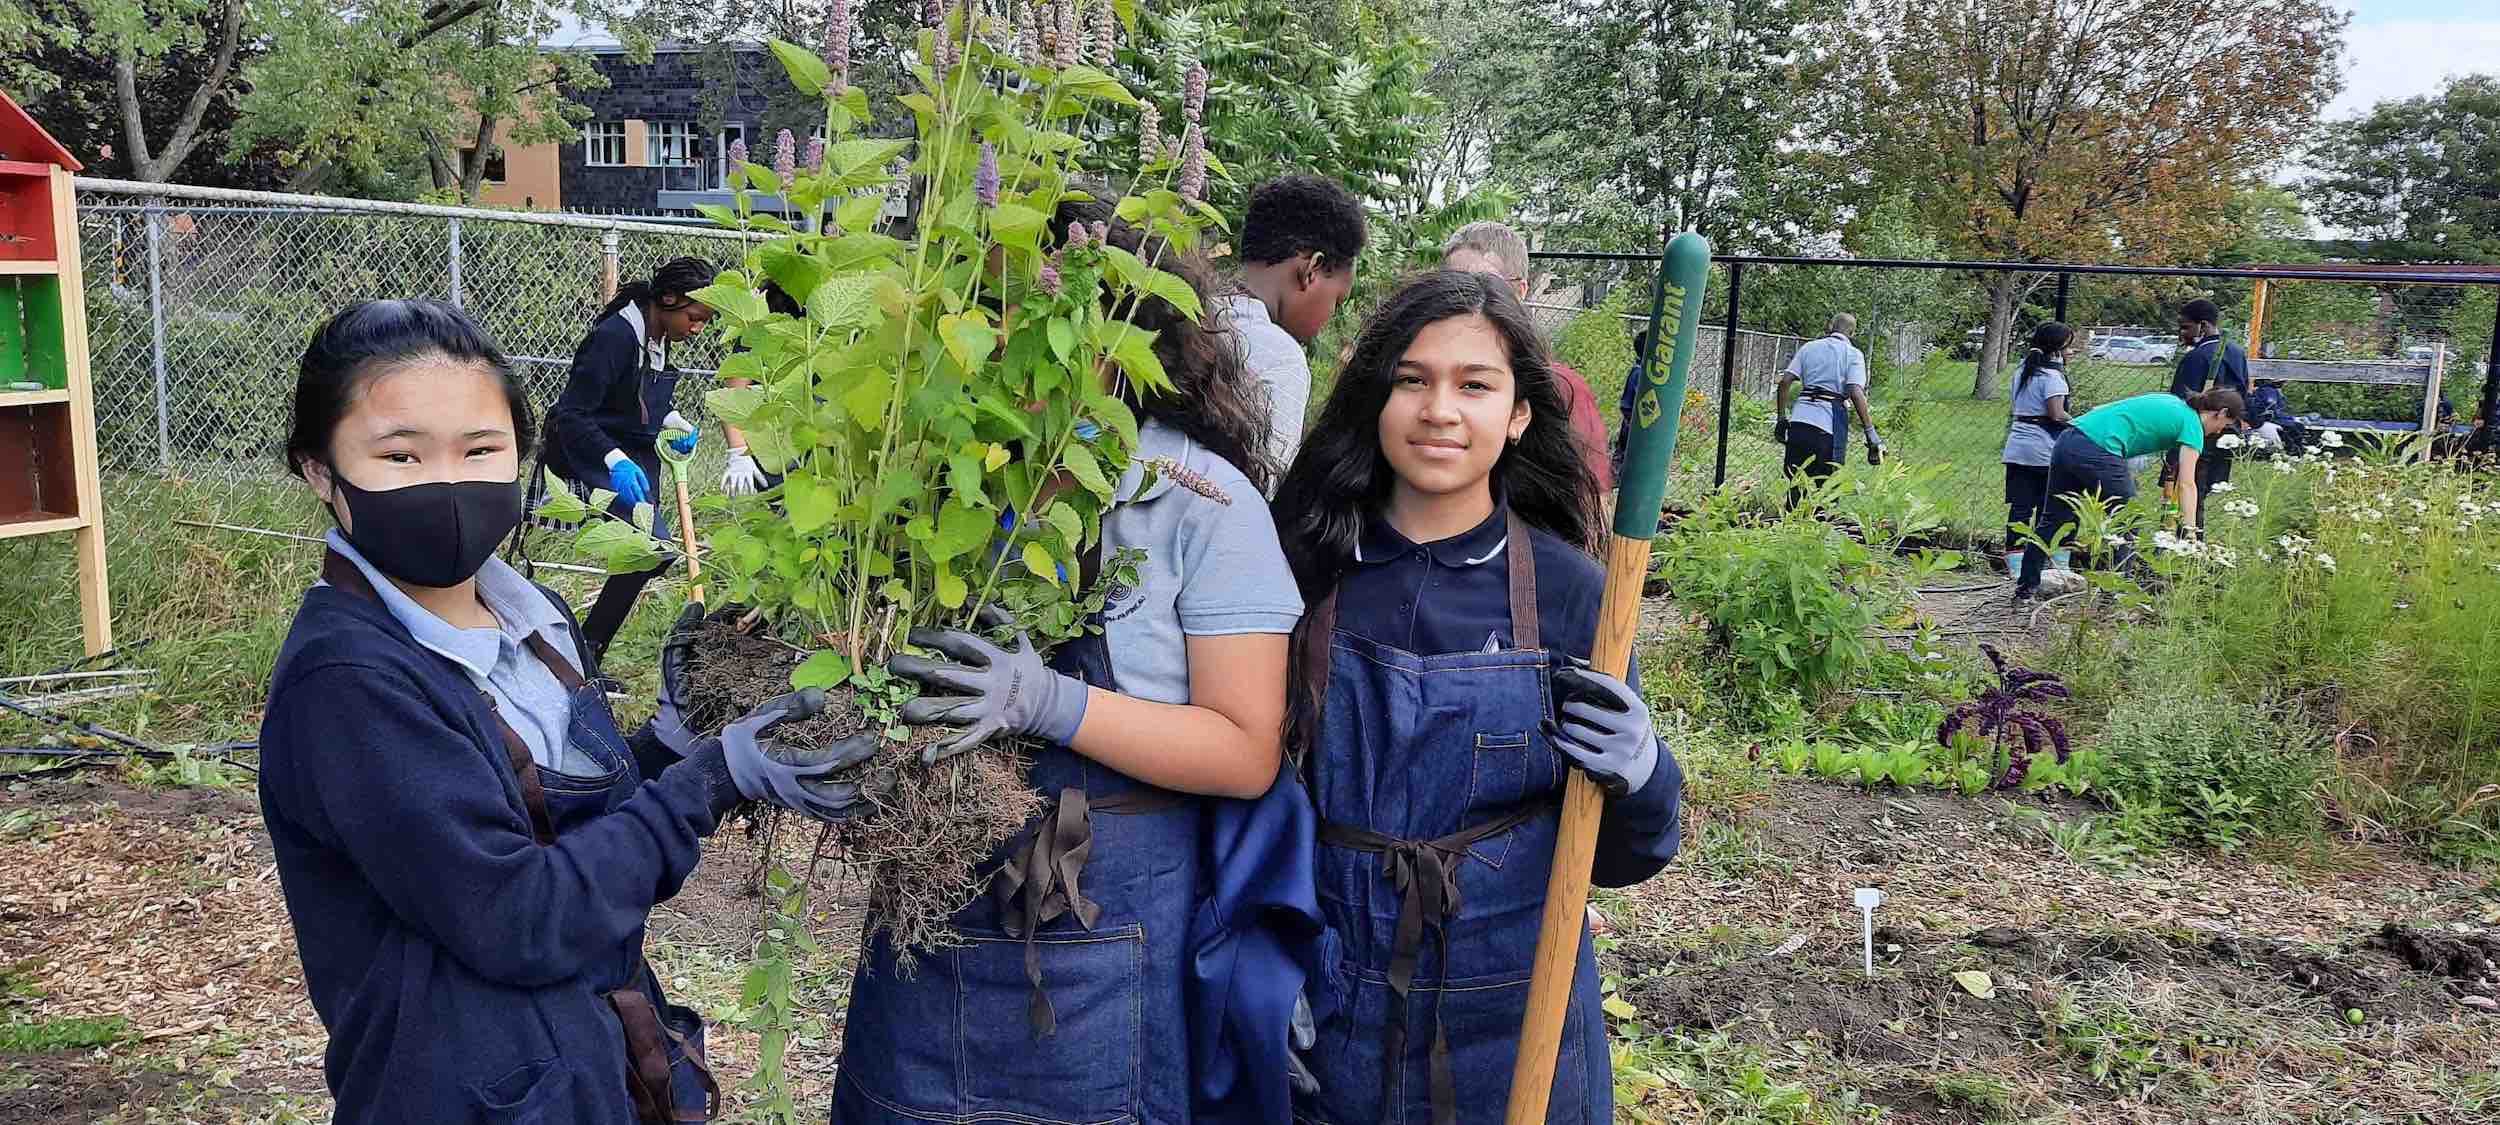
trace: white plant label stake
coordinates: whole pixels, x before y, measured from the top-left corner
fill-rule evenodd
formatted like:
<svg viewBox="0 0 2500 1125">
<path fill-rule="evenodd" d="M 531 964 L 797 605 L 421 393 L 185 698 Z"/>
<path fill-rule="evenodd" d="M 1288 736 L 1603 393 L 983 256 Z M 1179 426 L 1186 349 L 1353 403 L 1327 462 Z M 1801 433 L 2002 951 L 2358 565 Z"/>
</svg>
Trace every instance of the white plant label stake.
<svg viewBox="0 0 2500 1125">
<path fill-rule="evenodd" d="M 1885 901 L 1886 895 L 1882 890 L 1875 888 L 1856 888 L 1853 895 L 1854 902 L 1862 915 L 1863 964 L 1866 976 L 1871 979 L 1874 975 L 1874 957 L 1873 920 L 1875 909 Z"/>
</svg>

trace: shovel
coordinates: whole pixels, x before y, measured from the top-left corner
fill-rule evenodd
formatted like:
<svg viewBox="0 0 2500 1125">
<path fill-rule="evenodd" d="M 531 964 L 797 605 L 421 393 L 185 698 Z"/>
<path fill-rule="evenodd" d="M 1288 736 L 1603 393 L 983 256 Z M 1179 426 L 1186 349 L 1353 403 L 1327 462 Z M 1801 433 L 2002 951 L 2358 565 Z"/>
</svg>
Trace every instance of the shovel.
<svg viewBox="0 0 2500 1125">
<path fill-rule="evenodd" d="M 1648 339 L 1672 357 L 1663 364 L 1657 354 L 1642 357 L 1643 384 L 1634 402 L 1620 488 L 1604 553 L 1607 574 L 1590 666 L 1618 679 L 1627 673 L 1653 538 L 1657 533 L 1708 274 L 1711 247 L 1702 235 L 1689 231 L 1676 235 L 1663 250 L 1653 296 Z M 1509 1125 L 1544 1123 L 1580 944 L 1603 798 L 1601 789 L 1576 769 L 1569 774 L 1506 1115 Z"/>
<path fill-rule="evenodd" d="M 700 605 L 705 603 L 705 592 L 700 580 L 701 572 L 695 541 L 694 524 L 686 476 L 693 454 L 675 452 L 671 438 L 684 435 L 687 431 L 665 428 L 657 437 L 657 452 L 674 484 L 680 539 L 688 569 L 689 590 L 687 595 L 690 603 Z"/>
</svg>

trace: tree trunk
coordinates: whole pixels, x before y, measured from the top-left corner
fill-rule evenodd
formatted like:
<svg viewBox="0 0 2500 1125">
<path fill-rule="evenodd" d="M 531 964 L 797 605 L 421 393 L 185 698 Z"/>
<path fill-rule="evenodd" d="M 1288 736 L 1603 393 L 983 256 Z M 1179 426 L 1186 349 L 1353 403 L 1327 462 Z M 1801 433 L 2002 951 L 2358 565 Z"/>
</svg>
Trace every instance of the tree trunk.
<svg viewBox="0 0 2500 1125">
<path fill-rule="evenodd" d="M 1982 344 L 1979 350 L 1972 394 L 1975 399 L 1991 400 L 1997 397 L 1998 372 L 2003 367 L 2017 299 L 2022 283 L 2021 276 L 2007 271 L 1991 275 L 1987 288 L 1989 295 L 1989 315 Z"/>
<path fill-rule="evenodd" d="M 496 115 L 480 114 L 472 146 L 461 172 L 459 183 L 461 204 L 473 205 L 481 193 L 484 172 L 494 151 L 493 141 L 498 123 Z"/>
<path fill-rule="evenodd" d="M 224 89 L 232 73 L 245 12 L 244 0 L 228 0 L 222 11 L 215 54 L 210 69 L 192 93 L 162 149 L 154 151 L 148 143 L 137 92 L 135 52 L 125 49 L 116 62 L 116 96 L 122 115 L 132 177 L 143 182 L 167 182 L 199 143 L 198 128 L 208 107 Z"/>
</svg>

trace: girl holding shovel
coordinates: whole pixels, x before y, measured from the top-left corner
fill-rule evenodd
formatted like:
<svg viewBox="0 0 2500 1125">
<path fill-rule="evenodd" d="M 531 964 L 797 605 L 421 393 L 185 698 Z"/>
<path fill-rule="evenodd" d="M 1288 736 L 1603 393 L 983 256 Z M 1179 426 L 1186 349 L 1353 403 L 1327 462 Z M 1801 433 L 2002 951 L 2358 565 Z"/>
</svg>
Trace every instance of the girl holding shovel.
<svg viewBox="0 0 2500 1125">
<path fill-rule="evenodd" d="M 1565 399 L 1533 324 L 1509 288 L 1478 274 L 1427 274 L 1391 297 L 1366 327 L 1276 499 L 1276 518 L 1303 595 L 1315 607 L 1297 632 L 1288 735 L 1319 808 L 1318 902 L 1335 948 L 1309 992 L 1319 1032 L 1297 1118 L 1321 1123 L 1499 1121 L 1506 1103 L 1569 768 L 1583 769 L 1611 792 L 1592 877 L 1602 886 L 1632 885 L 1657 872 L 1677 850 L 1681 771 L 1652 730 L 1648 707 L 1634 685 L 1588 669 L 1605 576 L 1586 553 L 1596 490 L 1568 421 Z M 1551 1120 L 1611 1121 L 1611 1074 L 1592 946 L 1584 930 L 1551 1102 Z"/>
<path fill-rule="evenodd" d="M 699 1016 L 668 1003 L 641 955 L 648 912 L 682 885 L 723 813 L 745 798 L 826 816 L 840 815 L 857 794 L 816 780 L 867 755 L 869 741 L 803 748 L 775 745 L 774 726 L 821 707 L 821 697 L 782 696 L 677 754 L 629 751 L 608 710 L 596 659 L 562 600 L 492 556 L 522 516 L 521 470 L 535 433 L 524 395 L 497 347 L 457 309 L 432 301 L 371 301 L 348 307 L 317 331 L 301 361 L 286 460 L 335 517 L 320 582 L 308 591 L 276 663 L 262 729 L 261 801 L 312 1002 L 330 1035 L 324 1069 L 339 1123 L 560 1122 L 607 1125 L 708 1120 L 715 1101 Z"/>
<path fill-rule="evenodd" d="M 677 433 L 669 439 L 680 458 L 693 453 L 699 430 L 672 406 L 680 374 L 667 357 L 667 344 L 691 339 L 712 321 L 715 311 L 688 295 L 711 284 L 716 272 L 711 262 L 679 257 L 660 266 L 650 278 L 621 285 L 577 350 L 564 389 L 547 415 L 551 436 L 544 464 L 582 493 L 604 488 L 614 494 L 611 513 L 629 519 L 637 504 L 658 504 L 661 469 L 657 446 L 663 430 Z M 666 562 L 650 570 L 612 576 L 605 582 L 582 627 L 595 656 L 603 655 L 647 583 L 666 569 Z M 652 532 L 663 540 L 673 537 L 667 520 L 654 520 Z"/>
</svg>

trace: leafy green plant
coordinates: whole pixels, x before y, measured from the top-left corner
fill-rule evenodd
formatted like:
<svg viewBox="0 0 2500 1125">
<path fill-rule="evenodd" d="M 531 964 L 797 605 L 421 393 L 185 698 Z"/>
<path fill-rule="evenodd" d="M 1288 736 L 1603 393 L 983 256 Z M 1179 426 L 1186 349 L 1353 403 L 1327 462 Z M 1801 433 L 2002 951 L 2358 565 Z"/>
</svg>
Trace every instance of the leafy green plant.
<svg viewBox="0 0 2500 1125">
<path fill-rule="evenodd" d="M 1965 729 L 1977 738 L 1987 740 L 1991 757 L 2005 764 L 1993 784 L 2007 789 L 2021 786 L 2032 762 L 2046 744 L 2061 763 L 2070 755 L 2069 741 L 2062 719 L 2030 709 L 2027 704 L 2072 698 L 2071 693 L 2056 675 L 2010 664 L 1993 645 L 1983 643 L 1980 648 L 1999 678 L 1976 698 L 1950 710 L 1935 731 L 1937 745 L 1951 749 Z"/>
<path fill-rule="evenodd" d="M 31 1053 L 108 1046 L 129 1040 L 134 1035 L 125 1018 L 118 1016 L 97 1019 L 83 1018 L 65 1018 L 34 1022 L 13 1022 L 0 1024 L 0 1053 Z"/>
<path fill-rule="evenodd" d="M 915 141 L 855 136 L 869 115 L 865 94 L 847 84 L 840 51 L 828 60 L 785 42 L 772 45 L 795 86 L 824 100 L 828 143 L 820 161 L 801 166 L 789 153 L 736 169 L 738 206 L 705 211 L 718 222 L 773 234 L 696 298 L 719 310 L 722 335 L 745 348 L 723 360 L 722 375 L 754 382 L 707 395 L 713 414 L 741 427 L 763 467 L 785 475 L 777 491 L 717 504 L 728 518 L 707 539 L 724 592 L 822 648 L 792 674 L 795 686 L 834 686 L 883 658 L 911 627 L 968 621 L 983 604 L 1005 603 L 1042 645 L 1082 631 L 1076 577 L 1137 440 L 1137 420 L 1123 395 L 1170 390 L 1151 332 L 1128 322 L 1126 311 L 1152 297 L 1193 318 L 1203 310 L 1189 282 L 1081 227 L 1053 236 L 1060 206 L 1090 198 L 1077 181 L 1100 166 L 1086 139 L 1109 115 L 1134 116 L 1142 103 L 1070 43 L 1050 57 L 994 45 L 1016 39 L 1002 18 L 954 8 L 918 35 L 915 90 L 898 98 L 917 124 Z M 1174 120 L 1179 145 L 1153 152 L 1116 208 L 1120 218 L 1184 253 L 1222 222 L 1202 195 L 1215 162 L 1205 152 L 1202 69 Z M 754 192 L 780 196 L 810 220 L 804 230 L 748 206 Z M 771 312 L 755 289 L 769 280 L 804 305 L 802 318 Z M 899 236 L 876 226 L 890 199 L 908 199 L 915 211 Z"/>
</svg>

